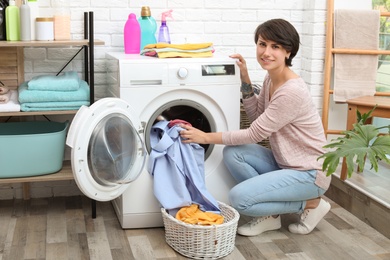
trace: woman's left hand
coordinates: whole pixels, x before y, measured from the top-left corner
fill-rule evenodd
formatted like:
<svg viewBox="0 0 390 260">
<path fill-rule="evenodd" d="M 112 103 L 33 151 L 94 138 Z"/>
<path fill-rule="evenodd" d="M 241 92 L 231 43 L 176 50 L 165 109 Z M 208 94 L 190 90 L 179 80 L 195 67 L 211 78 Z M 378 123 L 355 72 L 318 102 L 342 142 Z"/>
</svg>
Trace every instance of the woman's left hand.
<svg viewBox="0 0 390 260">
<path fill-rule="evenodd" d="M 178 125 L 185 130 L 183 130 L 180 131 L 180 135 L 182 138 L 182 142 L 185 143 L 191 143 L 206 144 L 207 142 L 207 133 L 204 132 L 196 128 L 189 125 L 183 124 Z"/>
</svg>

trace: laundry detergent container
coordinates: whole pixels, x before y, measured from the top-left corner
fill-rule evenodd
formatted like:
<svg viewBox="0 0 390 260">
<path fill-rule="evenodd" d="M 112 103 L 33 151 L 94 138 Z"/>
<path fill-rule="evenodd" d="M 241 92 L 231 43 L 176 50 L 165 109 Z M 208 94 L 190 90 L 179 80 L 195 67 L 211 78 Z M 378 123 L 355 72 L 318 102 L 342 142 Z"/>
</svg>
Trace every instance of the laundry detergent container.
<svg viewBox="0 0 390 260">
<path fill-rule="evenodd" d="M 68 121 L 62 123 L 45 121 L 43 122 L 35 121 L 33 122 L 20 122 L 0 123 L 0 178 L 7 178 L 26 177 L 42 175 L 53 173 L 58 171 L 62 168 L 65 144 L 66 131 L 69 125 Z"/>
</svg>

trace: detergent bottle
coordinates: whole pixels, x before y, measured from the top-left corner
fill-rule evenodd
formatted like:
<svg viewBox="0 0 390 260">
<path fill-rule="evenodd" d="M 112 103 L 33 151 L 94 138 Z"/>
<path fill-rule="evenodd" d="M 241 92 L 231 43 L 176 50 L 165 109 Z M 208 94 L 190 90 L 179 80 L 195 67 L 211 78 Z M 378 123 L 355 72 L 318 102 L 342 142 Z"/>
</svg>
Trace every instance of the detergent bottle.
<svg viewBox="0 0 390 260">
<path fill-rule="evenodd" d="M 173 19 L 172 14 L 173 9 L 162 13 L 161 25 L 159 29 L 158 42 L 171 43 L 170 38 L 169 30 L 166 24 L 166 17 L 169 17 Z"/>
<path fill-rule="evenodd" d="M 129 14 L 127 22 L 125 23 L 124 32 L 124 49 L 126 54 L 138 54 L 140 53 L 141 33 L 141 29 L 139 23 L 136 18 L 136 14 L 132 13 L 130 14 Z"/>
<path fill-rule="evenodd" d="M 16 6 L 15 0 L 10 0 L 9 2 L 9 6 L 7 6 L 5 11 L 6 25 L 6 37 L 7 41 L 19 41 L 20 39 L 20 15 L 19 8 L 20 7 Z"/>
<path fill-rule="evenodd" d="M 141 31 L 141 45 L 140 49 L 142 50 L 143 49 L 145 45 L 151 44 L 155 44 L 156 43 L 156 39 L 155 35 L 157 27 L 157 24 L 155 20 L 151 15 L 151 12 L 149 6 L 143 6 L 141 9 L 141 17 L 137 18 L 140 25 Z"/>
</svg>

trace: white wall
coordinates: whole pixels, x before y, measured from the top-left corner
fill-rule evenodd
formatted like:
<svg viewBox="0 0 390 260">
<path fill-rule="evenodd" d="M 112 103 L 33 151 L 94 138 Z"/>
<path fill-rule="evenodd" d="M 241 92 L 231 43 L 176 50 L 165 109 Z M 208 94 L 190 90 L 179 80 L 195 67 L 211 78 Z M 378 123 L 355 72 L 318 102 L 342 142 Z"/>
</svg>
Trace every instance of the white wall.
<svg viewBox="0 0 390 260">
<path fill-rule="evenodd" d="M 145 0 L 141 1 L 125 0 L 71 0 L 71 32 L 74 39 L 83 38 L 83 11 L 94 11 L 94 18 L 95 38 L 105 41 L 105 46 L 96 46 L 95 53 L 95 70 L 96 98 L 103 98 L 106 93 L 106 73 L 105 53 L 111 51 L 123 51 L 123 28 L 128 15 L 132 12 L 139 16 L 142 5 L 150 6 L 153 17 L 160 23 L 162 12 L 173 8 L 173 19 L 167 21 L 171 35 L 172 43 L 182 43 L 213 42 L 216 52 L 228 55 L 234 53 L 241 53 L 247 60 L 249 70 L 253 82 L 261 83 L 265 73 L 256 62 L 255 54 L 254 31 L 259 24 L 271 18 L 283 18 L 291 22 L 301 35 L 301 43 L 300 50 L 293 63 L 293 69 L 302 76 L 308 85 L 320 113 L 322 105 L 322 96 L 325 42 L 326 0 L 215 0 L 211 1 L 201 0 Z M 78 48 L 25 48 L 25 77 L 27 81 L 37 74 L 57 73 L 70 57 L 76 52 Z M 78 191 L 73 182 L 36 183 L 31 189 L 31 197 L 39 197 L 63 195 L 74 195 Z M 20 185 L 0 185 L 0 199 L 22 198 Z M 52 15 L 53 11 L 50 5 L 50 0 L 38 0 L 40 7 L 40 16 Z M 78 70 L 81 74 L 83 67 L 83 60 L 81 56 L 69 65 L 67 69 Z M 68 185 L 69 193 L 63 192 Z"/>
</svg>

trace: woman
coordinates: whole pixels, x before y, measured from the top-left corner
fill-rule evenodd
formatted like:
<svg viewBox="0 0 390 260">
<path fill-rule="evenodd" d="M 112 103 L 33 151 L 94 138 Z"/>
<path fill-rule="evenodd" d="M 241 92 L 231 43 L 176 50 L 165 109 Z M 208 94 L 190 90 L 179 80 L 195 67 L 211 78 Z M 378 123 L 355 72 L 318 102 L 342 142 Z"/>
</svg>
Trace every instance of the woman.
<svg viewBox="0 0 390 260">
<path fill-rule="evenodd" d="M 331 180 L 321 170 L 322 164 L 316 159 L 324 153 L 323 147 L 326 143 L 320 116 L 313 102 L 305 82 L 289 68 L 292 64 L 292 60 L 298 52 L 300 42 L 298 33 L 290 23 L 281 19 L 272 19 L 258 26 L 255 32 L 256 54 L 257 60 L 261 67 L 267 71 L 260 94 L 255 96 L 250 80 L 245 60 L 238 53 L 230 56 L 236 58 L 239 67 L 242 84 L 241 89 L 244 107 L 248 116 L 252 123 L 248 129 L 226 132 L 206 133 L 190 126 L 182 125 L 181 135 L 184 143 L 217 144 L 225 144 L 224 153 L 224 161 L 230 172 L 238 183 L 229 193 L 229 198 L 232 206 L 241 214 L 253 217 L 251 221 L 237 229 L 238 234 L 246 236 L 255 236 L 269 230 L 275 230 L 281 227 L 280 214 L 291 213 L 301 214 L 300 223 L 289 224 L 289 232 L 300 234 L 309 234 L 330 209 L 330 204 L 321 198 L 329 186 Z M 268 137 L 272 150 L 256 144 Z"/>
</svg>

